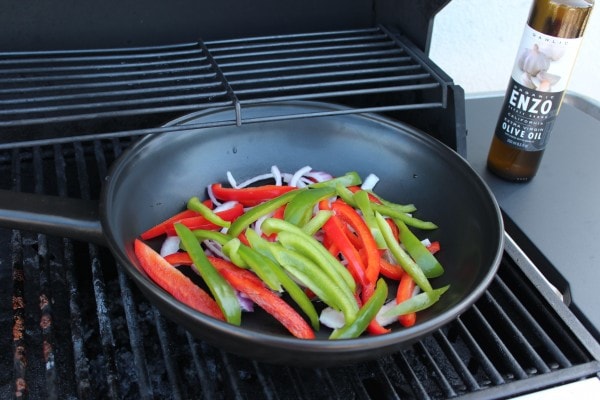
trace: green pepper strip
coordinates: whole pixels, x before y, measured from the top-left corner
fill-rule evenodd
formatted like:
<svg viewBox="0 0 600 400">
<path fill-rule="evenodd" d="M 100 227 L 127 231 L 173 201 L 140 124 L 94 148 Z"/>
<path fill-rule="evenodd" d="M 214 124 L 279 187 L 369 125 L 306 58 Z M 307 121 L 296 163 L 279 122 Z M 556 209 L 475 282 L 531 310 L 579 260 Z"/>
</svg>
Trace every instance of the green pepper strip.
<svg viewBox="0 0 600 400">
<path fill-rule="evenodd" d="M 358 310 L 358 306 L 355 300 L 340 295 L 340 283 L 332 279 L 315 263 L 307 257 L 292 250 L 285 248 L 281 244 L 269 242 L 268 245 L 270 251 L 280 264 L 294 277 L 318 296 L 321 301 L 333 308 L 342 312 L 346 321 L 354 321 Z"/>
<path fill-rule="evenodd" d="M 302 240 L 309 250 L 307 254 L 312 255 L 312 260 L 322 267 L 327 274 L 335 281 L 340 280 L 345 283 L 353 294 L 356 290 L 356 283 L 350 273 L 334 256 L 329 253 L 325 247 L 313 237 L 307 234 L 300 228 L 283 220 L 273 218 L 269 218 L 262 222 L 261 228 L 266 234 L 270 234 L 282 231 L 286 231 L 298 235 Z"/>
<path fill-rule="evenodd" d="M 437 225 L 432 222 L 428 221 L 424 221 L 399 211 L 392 207 L 381 204 L 372 203 L 373 210 L 381 214 L 392 218 L 401 220 L 408 225 L 419 229 L 428 230 L 432 230 L 437 228 Z"/>
<path fill-rule="evenodd" d="M 378 195 L 373 192 L 374 191 L 369 190 L 368 193 L 377 199 L 384 205 L 389 207 L 399 212 L 406 213 L 411 213 L 417 210 L 417 209 L 414 204 L 403 204 L 395 203 L 385 199 Z"/>
<path fill-rule="evenodd" d="M 175 223 L 174 227 L 184 246 L 191 258 L 195 267 L 206 284 L 217 302 L 223 313 L 227 322 L 236 325 L 241 325 L 241 309 L 236 295 L 234 290 L 227 281 L 223 278 L 209 261 L 206 256 L 200 244 L 190 229 L 180 223 Z"/>
<path fill-rule="evenodd" d="M 434 278 L 443 275 L 444 269 L 438 260 L 414 234 L 403 221 L 397 219 L 393 219 L 399 230 L 399 239 L 406 249 L 408 253 L 422 269 L 427 278 Z"/>
<path fill-rule="evenodd" d="M 353 196 L 356 205 L 360 210 L 366 223 L 370 230 L 372 235 L 376 242 L 379 249 L 386 249 L 387 247 L 385 241 L 376 221 L 374 212 L 370 202 L 368 191 L 360 190 L 355 192 Z"/>
<path fill-rule="evenodd" d="M 356 299 L 353 290 L 348 286 L 333 273 L 328 273 L 328 267 L 323 263 L 321 255 L 314 252 L 314 248 L 304 240 L 303 236 L 290 232 L 282 231 L 278 233 L 278 240 L 283 246 L 300 254 L 311 260 L 329 276 L 336 286 L 339 297 L 343 297 L 345 302 L 349 303 L 356 304 Z"/>
<path fill-rule="evenodd" d="M 272 278 L 263 279 L 263 276 L 270 276 L 273 274 L 278 283 L 274 290 L 280 291 L 281 285 L 290 296 L 309 318 L 312 326 L 317 331 L 319 327 L 319 322 L 318 315 L 311 301 L 300 287 L 293 281 L 276 261 L 268 257 L 260 248 L 262 242 L 268 243 L 263 239 L 254 231 L 249 228 L 246 232 L 246 236 L 252 247 L 246 246 L 240 243 L 238 250 L 241 257 L 260 278 L 273 290 L 272 282 L 268 283 Z M 225 246 L 231 240 L 230 236 L 219 232 L 204 230 L 197 230 L 193 232 L 198 240 L 213 240 Z"/>
<path fill-rule="evenodd" d="M 305 233 L 312 236 L 322 228 L 327 221 L 333 214 L 333 212 L 326 210 L 320 210 L 315 214 L 313 218 L 306 223 L 302 228 Z"/>
<path fill-rule="evenodd" d="M 252 247 L 248 248 L 258 254 L 267 268 L 273 271 L 279 280 L 284 289 L 310 320 L 312 328 L 318 331 L 319 327 L 319 317 L 313 304 L 306 294 L 290 276 L 285 271 L 280 264 L 278 264 L 275 258 L 269 256 L 272 255 L 267 246 L 270 243 L 259 236 L 255 231 L 248 229 L 246 232 L 246 236 Z"/>
<path fill-rule="evenodd" d="M 399 316 L 423 310 L 431 306 L 437 302 L 441 296 L 443 294 L 447 291 L 450 285 L 446 285 L 446 286 L 426 292 L 421 293 L 406 300 L 385 312 L 382 316 L 385 317 Z"/>
<path fill-rule="evenodd" d="M 380 213 L 376 212 L 375 217 L 384 238 L 389 249 L 396 260 L 409 275 L 413 278 L 415 282 L 423 291 L 427 292 L 432 290 L 431 285 L 423 271 L 400 245 L 396 240 L 390 227 Z"/>
<path fill-rule="evenodd" d="M 271 265 L 266 262 L 259 254 L 249 247 L 241 243 L 239 239 L 235 238 L 223 233 L 206 230 L 195 230 L 193 232 L 197 240 L 213 240 L 221 244 L 224 252 L 235 265 L 241 268 L 249 268 L 271 289 L 277 291 L 281 291 L 281 282 Z"/>
<path fill-rule="evenodd" d="M 325 181 L 314 183 L 308 186 L 312 188 L 331 187 L 335 187 L 339 184 L 346 187 L 349 186 L 354 186 L 362 184 L 362 180 L 357 172 L 352 171 L 345 174 L 345 175 L 338 177 Z"/>
<path fill-rule="evenodd" d="M 384 279 L 380 278 L 377 282 L 375 290 L 373 294 L 365 304 L 359 310 L 355 320 L 351 323 L 347 323 L 341 328 L 334 330 L 329 337 L 329 339 L 349 339 L 358 337 L 366 330 L 370 322 L 374 319 L 386 300 L 388 293 L 387 285 Z"/>
<path fill-rule="evenodd" d="M 252 208 L 236 219 L 231 225 L 228 230 L 228 234 L 234 237 L 239 236 L 249 225 L 257 220 L 261 217 L 275 211 L 275 210 L 291 201 L 294 197 L 306 189 L 300 189 L 288 192 L 280 196 L 260 204 Z"/>
<path fill-rule="evenodd" d="M 319 188 L 314 188 L 306 190 L 294 197 L 287 205 L 284 212 L 284 220 L 300 227 L 304 226 L 311 218 L 315 204 L 322 200 L 333 196 L 336 192 L 334 188 L 330 187 L 323 187 Z"/>
<path fill-rule="evenodd" d="M 226 221 L 223 219 L 212 210 L 200 201 L 198 197 L 193 197 L 189 199 L 187 204 L 187 208 L 197 212 L 207 220 L 218 226 L 224 227 L 226 228 L 230 227 L 231 223 L 230 221 Z"/>
</svg>

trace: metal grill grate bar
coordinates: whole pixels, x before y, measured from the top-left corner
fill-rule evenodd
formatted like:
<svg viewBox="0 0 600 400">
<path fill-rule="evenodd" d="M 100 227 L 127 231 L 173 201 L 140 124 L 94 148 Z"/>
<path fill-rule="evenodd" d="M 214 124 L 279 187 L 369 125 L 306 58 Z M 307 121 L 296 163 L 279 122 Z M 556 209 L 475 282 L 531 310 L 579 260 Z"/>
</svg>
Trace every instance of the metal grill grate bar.
<svg viewBox="0 0 600 400">
<path fill-rule="evenodd" d="M 165 122 L 182 113 L 216 107 L 231 107 L 238 116 L 227 124 L 251 123 L 241 119 L 240 105 L 297 100 L 319 100 L 335 102 L 342 97 L 348 99 L 357 112 L 408 110 L 446 107 L 448 78 L 441 78 L 423 66 L 427 63 L 419 55 L 406 51 L 404 44 L 380 27 L 367 29 L 278 36 L 141 48 L 54 52 L 0 53 L 0 127 L 10 128 L 10 141 L 19 142 L 20 129 L 25 127 L 22 142 L 32 145 L 31 137 L 44 138 L 49 143 L 59 143 L 64 137 L 47 137 L 47 132 L 31 133 L 47 124 L 70 123 L 69 129 L 59 129 L 71 137 L 89 136 L 107 138 L 120 137 L 117 132 L 88 131 L 79 121 L 98 121 L 93 129 L 102 129 L 102 121 L 138 117 L 137 130 L 155 128 L 158 123 L 142 118 L 150 114 L 156 117 L 164 114 Z"/>
</svg>

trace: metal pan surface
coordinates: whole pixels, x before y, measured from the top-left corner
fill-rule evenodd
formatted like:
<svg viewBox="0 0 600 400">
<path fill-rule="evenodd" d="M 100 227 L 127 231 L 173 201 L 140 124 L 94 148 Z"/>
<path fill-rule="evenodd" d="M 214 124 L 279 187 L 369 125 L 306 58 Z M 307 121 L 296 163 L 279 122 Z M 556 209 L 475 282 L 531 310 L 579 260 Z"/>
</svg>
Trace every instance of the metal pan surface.
<svg viewBox="0 0 600 400">
<path fill-rule="evenodd" d="M 251 123 L 246 125 L 196 129 L 142 138 L 115 162 L 105 183 L 100 206 L 101 223 L 106 242 L 115 256 L 149 300 L 167 317 L 189 330 L 193 335 L 229 352 L 267 362 L 321 367 L 371 359 L 400 349 L 452 321 L 475 302 L 483 293 L 496 273 L 503 251 L 503 226 L 499 207 L 487 186 L 462 157 L 435 139 L 406 125 L 372 114 L 342 114 L 332 116 Z M 450 289 L 435 306 L 420 313 L 416 325 L 409 329 L 395 324 L 390 334 L 335 341 L 327 340 L 328 329 L 321 329 L 316 340 L 302 340 L 292 337 L 270 316 L 260 311 L 244 315 L 242 325 L 237 327 L 207 317 L 178 302 L 152 282 L 141 270 L 133 253 L 132 242 L 140 233 L 183 208 L 188 198 L 194 195 L 204 196 L 207 184 L 224 180 L 227 170 L 240 180 L 267 171 L 275 164 L 282 170 L 293 171 L 306 165 L 338 175 L 355 170 L 363 177 L 372 172 L 381 178 L 375 192 L 393 201 L 416 204 L 418 217 L 436 222 L 440 228 L 426 235 L 443 243 L 439 258 L 446 271 L 443 276 L 431 281 L 436 288 L 450 283 Z M 331 104 L 296 102 L 286 104 L 249 106 L 244 111 L 244 118 L 257 119 L 266 116 L 310 113 L 342 109 Z M 201 121 L 217 121 L 231 118 L 230 111 L 213 110 L 194 114 L 172 122 L 186 125 Z"/>
</svg>

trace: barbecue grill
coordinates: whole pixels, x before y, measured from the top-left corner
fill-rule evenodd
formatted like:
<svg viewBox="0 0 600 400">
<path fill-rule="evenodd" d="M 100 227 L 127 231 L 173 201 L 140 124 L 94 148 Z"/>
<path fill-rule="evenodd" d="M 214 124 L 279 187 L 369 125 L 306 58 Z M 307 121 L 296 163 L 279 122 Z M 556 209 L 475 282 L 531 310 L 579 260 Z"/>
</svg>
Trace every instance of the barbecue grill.
<svg viewBox="0 0 600 400">
<path fill-rule="evenodd" d="M 433 18 L 447 1 L 331 1 L 301 3 L 266 1 L 248 3 L 227 1 L 208 6 L 199 0 L 164 4 L 157 1 L 123 4 L 117 2 L 33 5 L 19 5 L 0 14 L 0 105 L 0 188 L 96 200 L 110 164 L 127 148 L 145 134 L 176 133 L 183 128 L 164 123 L 191 112 L 216 107 L 230 108 L 230 118 L 202 123 L 198 127 L 250 124 L 267 120 L 323 117 L 338 112 L 378 112 L 418 127 L 466 157 L 465 101 L 463 91 L 426 56 Z M 1 398 L 174 398 L 272 399 L 281 398 L 492 398 L 516 396 L 600 375 L 600 347 L 596 339 L 556 294 L 507 232 L 506 253 L 496 277 L 478 302 L 454 321 L 401 351 L 367 362 L 331 368 L 306 368 L 266 364 L 229 354 L 199 340 L 163 316 L 149 304 L 107 250 L 95 244 L 27 231 L 0 229 L 0 278 Z M 272 115 L 258 121 L 245 117 L 245 106 L 291 100 L 319 100 L 352 107 L 326 113 Z M 110 9 L 110 16 L 99 18 L 98 12 Z"/>
</svg>

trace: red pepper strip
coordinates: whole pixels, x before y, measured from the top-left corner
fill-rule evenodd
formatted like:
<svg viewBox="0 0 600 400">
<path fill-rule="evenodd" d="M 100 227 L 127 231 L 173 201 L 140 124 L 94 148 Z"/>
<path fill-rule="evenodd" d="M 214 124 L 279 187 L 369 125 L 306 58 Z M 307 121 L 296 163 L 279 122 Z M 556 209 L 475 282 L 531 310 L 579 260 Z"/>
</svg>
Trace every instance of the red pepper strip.
<svg viewBox="0 0 600 400">
<path fill-rule="evenodd" d="M 400 265 L 394 264 L 387 261 L 384 257 L 380 257 L 380 274 L 390 279 L 399 281 L 404 275 L 404 271 Z"/>
<path fill-rule="evenodd" d="M 369 200 L 374 203 L 381 204 L 381 201 L 377 197 L 370 193 L 368 193 Z M 357 191 L 364 190 L 360 188 L 362 187 L 356 186 L 349 186 L 348 188 L 352 193 L 356 193 Z"/>
<path fill-rule="evenodd" d="M 315 339 L 314 332 L 307 322 L 288 304 L 272 291 L 265 286 L 263 282 L 250 271 L 239 268 L 227 261 L 217 257 L 209 256 L 209 260 L 224 278 L 237 290 L 245 295 L 275 318 L 287 328 L 293 336 L 303 339 Z"/>
<path fill-rule="evenodd" d="M 412 277 L 408 274 L 404 274 L 404 275 L 400 281 L 398 288 L 397 287 L 396 303 L 399 304 L 411 298 L 413 295 L 416 284 Z M 416 320 L 416 312 L 410 313 L 398 316 L 398 319 L 401 324 L 406 327 L 409 327 L 415 324 Z"/>
<path fill-rule="evenodd" d="M 170 264 L 153 249 L 140 240 L 136 239 L 134 243 L 134 250 L 137 258 L 142 268 L 152 280 L 179 301 L 196 310 L 219 320 L 226 320 L 217 302 L 207 293 L 194 283 L 186 276 Z"/>
<path fill-rule="evenodd" d="M 284 214 L 287 204 L 284 204 L 284 205 L 280 207 L 275 210 L 272 216 L 273 218 L 282 219 L 284 218 Z M 268 240 L 271 241 L 275 241 L 278 234 L 274 233 L 267 235 L 263 233 L 263 237 Z"/>
<path fill-rule="evenodd" d="M 291 186 L 265 185 L 256 187 L 238 188 L 224 188 L 220 183 L 211 184 L 211 190 L 216 198 L 223 201 L 237 201 L 248 207 L 255 206 L 263 202 L 277 197 L 290 191 L 297 190 L 298 188 Z"/>
<path fill-rule="evenodd" d="M 172 227 L 175 222 L 179 222 L 180 220 L 185 219 L 192 217 L 198 216 L 198 213 L 195 211 L 187 209 L 158 224 L 144 232 L 139 236 L 144 240 L 148 240 L 159 236 L 166 233 L 167 228 Z"/>
<path fill-rule="evenodd" d="M 356 283 L 363 287 L 369 283 L 365 273 L 365 268 L 357 249 L 352 244 L 345 234 L 342 220 L 337 215 L 333 215 L 328 220 L 323 227 L 323 229 L 326 234 L 336 246 L 347 262 L 347 267 L 349 271 Z"/>
<path fill-rule="evenodd" d="M 351 226 L 359 239 L 360 239 L 361 246 L 365 251 L 367 261 L 365 271 L 367 280 L 374 285 L 379 277 L 380 267 L 380 253 L 370 229 L 362 218 L 354 208 L 339 200 L 336 200 L 332 205 L 333 211 L 342 218 L 342 220 Z"/>
<path fill-rule="evenodd" d="M 394 238 L 395 236 L 396 241 L 399 241 L 399 229 L 398 227 L 391 218 L 386 218 L 386 220 L 392 231 Z"/>
<path fill-rule="evenodd" d="M 187 252 L 177 252 L 168 255 L 163 258 L 172 265 L 174 266 L 178 266 L 182 265 L 186 266 L 190 266 L 194 263 L 193 262 L 191 258 Z"/>
<path fill-rule="evenodd" d="M 206 230 L 212 230 L 216 229 L 220 230 L 222 227 L 215 224 L 209 221 L 204 217 L 200 216 L 196 212 L 196 216 L 175 221 L 183 224 L 191 230 L 203 229 Z M 228 209 L 214 213 L 226 221 L 233 221 L 244 213 L 244 207 L 240 202 Z M 176 235 L 174 224 L 167 225 L 166 230 L 167 235 Z"/>
<path fill-rule="evenodd" d="M 383 327 L 377 322 L 375 318 L 370 321 L 367 327 L 367 331 L 371 334 L 378 335 L 389 333 L 391 329 Z M 367 302 L 371 297 L 374 293 L 375 289 L 375 283 L 370 283 L 365 287 L 363 287 L 361 295 L 362 297 L 361 299 L 363 304 Z"/>
<path fill-rule="evenodd" d="M 441 248 L 440 242 L 438 241 L 434 241 L 426 248 L 433 254 L 437 253 Z"/>
</svg>

